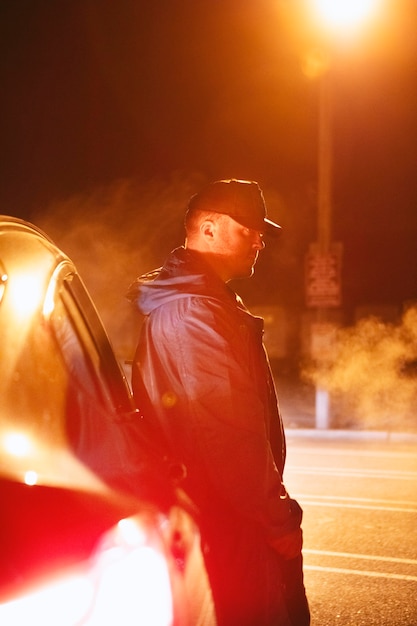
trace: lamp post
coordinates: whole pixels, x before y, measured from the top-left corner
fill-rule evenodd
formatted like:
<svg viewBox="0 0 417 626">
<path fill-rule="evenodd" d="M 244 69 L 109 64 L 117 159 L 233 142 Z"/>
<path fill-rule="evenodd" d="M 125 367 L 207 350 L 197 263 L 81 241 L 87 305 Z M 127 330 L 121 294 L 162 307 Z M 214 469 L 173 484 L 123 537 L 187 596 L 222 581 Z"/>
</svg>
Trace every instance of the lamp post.
<svg viewBox="0 0 417 626">
<path fill-rule="evenodd" d="M 328 308 L 340 306 L 340 294 L 341 290 L 340 279 L 341 245 L 332 243 L 333 122 L 332 83 L 330 65 L 327 59 L 323 62 L 323 56 L 319 65 L 319 103 L 318 136 L 318 189 L 317 212 L 317 243 L 311 246 L 308 269 L 312 276 L 307 276 L 311 290 L 310 297 L 310 306 L 314 306 L 317 311 L 315 327 L 312 331 L 312 352 L 321 360 L 331 344 L 333 330 L 329 320 Z M 309 0 L 314 13 L 314 19 L 323 32 L 323 37 L 333 39 L 336 34 L 340 38 L 347 38 L 358 32 L 360 26 L 364 26 L 381 0 Z M 315 419 L 316 428 L 326 428 L 330 427 L 329 402 L 329 395 L 326 389 L 316 386 Z"/>
<path fill-rule="evenodd" d="M 335 327 L 329 309 L 339 308 L 341 304 L 341 244 L 337 244 L 332 241 L 332 181 L 333 159 L 333 114 L 331 70 L 327 56 L 319 49 L 314 49 L 306 61 L 305 72 L 311 77 L 318 78 L 318 129 L 317 176 L 318 180 L 317 191 L 317 241 L 311 244 L 307 255 L 306 272 L 306 286 L 307 306 L 315 309 L 315 318 L 311 325 L 311 354 L 319 366 L 323 366 L 330 355 Z M 330 424 L 329 409 L 329 392 L 322 386 L 316 384 L 315 411 L 315 428 L 328 428 Z"/>
<path fill-rule="evenodd" d="M 333 157 L 332 142 L 333 138 L 332 127 L 332 107 L 331 82 L 329 74 L 329 70 L 326 70 L 320 78 L 319 91 L 319 109 L 318 132 L 318 207 L 317 232 L 319 252 L 324 255 L 328 253 L 330 248 L 332 233 L 332 181 Z"/>
<path fill-rule="evenodd" d="M 332 240 L 332 181 L 333 159 L 332 107 L 331 82 L 328 67 L 320 77 L 319 92 L 318 148 L 318 185 L 317 244 L 319 259 L 328 259 Z M 315 400 L 315 420 L 316 428 L 327 429 L 330 425 L 330 402 L 328 390 L 316 385 Z M 326 301 L 323 305 L 317 308 L 317 323 L 316 329 L 322 329 L 320 335 L 325 338 L 324 343 L 328 343 L 328 319 Z M 331 292 L 329 295 L 329 286 L 336 289 L 336 305 L 340 303 L 340 296 L 341 286 L 336 273 L 336 277 L 328 276 L 329 270 L 325 269 L 325 283 L 327 287 L 327 295 L 332 299 Z M 329 268 L 329 263 L 324 261 L 325 268 Z"/>
</svg>

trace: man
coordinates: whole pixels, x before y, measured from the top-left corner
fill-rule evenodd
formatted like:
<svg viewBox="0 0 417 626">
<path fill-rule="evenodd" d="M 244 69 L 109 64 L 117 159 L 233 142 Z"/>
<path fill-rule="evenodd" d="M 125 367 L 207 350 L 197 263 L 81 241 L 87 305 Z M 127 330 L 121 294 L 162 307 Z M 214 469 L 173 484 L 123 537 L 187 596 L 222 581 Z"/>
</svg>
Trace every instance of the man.
<svg viewBox="0 0 417 626">
<path fill-rule="evenodd" d="M 279 231 L 280 227 L 267 218 L 263 195 L 257 182 L 232 180 L 214 182 L 191 198 L 185 217 L 186 244 L 172 252 L 161 269 L 137 280 L 130 289 L 129 298 L 135 302 L 145 317 L 133 365 L 132 381 L 134 394 L 139 405 L 152 407 L 153 430 L 170 457 L 184 464 L 188 471 L 183 486 L 199 508 L 201 533 L 220 626 L 306 626 L 310 621 L 302 574 L 301 508 L 288 496 L 282 481 L 285 459 L 285 439 L 272 376 L 262 341 L 263 320 L 251 315 L 238 297 L 227 285 L 230 280 L 252 277 L 259 252 L 264 248 L 264 233 Z"/>
</svg>

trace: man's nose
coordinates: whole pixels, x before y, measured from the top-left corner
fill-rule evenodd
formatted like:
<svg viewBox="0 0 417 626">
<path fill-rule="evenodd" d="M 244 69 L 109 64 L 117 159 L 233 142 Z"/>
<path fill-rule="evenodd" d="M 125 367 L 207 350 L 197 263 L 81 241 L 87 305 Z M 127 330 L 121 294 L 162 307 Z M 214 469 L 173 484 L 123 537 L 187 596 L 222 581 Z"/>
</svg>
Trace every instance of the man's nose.
<svg viewBox="0 0 417 626">
<path fill-rule="evenodd" d="M 255 245 L 258 250 L 263 250 L 261 249 L 265 248 L 265 243 L 263 239 L 263 234 L 259 232 L 256 232 L 255 237 Z"/>
</svg>

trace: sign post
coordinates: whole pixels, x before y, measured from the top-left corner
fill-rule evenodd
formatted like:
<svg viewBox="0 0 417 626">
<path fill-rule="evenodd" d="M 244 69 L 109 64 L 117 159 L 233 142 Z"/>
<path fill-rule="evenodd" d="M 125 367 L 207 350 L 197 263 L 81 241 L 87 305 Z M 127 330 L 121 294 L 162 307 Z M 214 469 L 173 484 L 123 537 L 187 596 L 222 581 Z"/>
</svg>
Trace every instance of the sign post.
<svg viewBox="0 0 417 626">
<path fill-rule="evenodd" d="M 306 284 L 306 303 L 308 308 L 315 307 L 324 308 L 341 306 L 341 246 L 334 246 L 332 250 L 328 252 L 310 251 L 306 257 L 306 270 L 305 274 Z"/>
<path fill-rule="evenodd" d="M 342 255 L 342 243 L 331 243 L 327 250 L 323 250 L 316 244 L 311 245 L 305 261 L 305 294 L 307 307 L 317 309 L 317 318 L 311 327 L 311 357 L 322 364 L 332 355 L 336 326 L 329 321 L 327 312 L 328 308 L 337 308 L 341 306 L 342 300 L 341 277 Z M 323 429 L 328 428 L 330 423 L 329 410 L 330 405 L 328 391 L 318 386 L 316 390 L 315 410 L 316 428 Z"/>
</svg>

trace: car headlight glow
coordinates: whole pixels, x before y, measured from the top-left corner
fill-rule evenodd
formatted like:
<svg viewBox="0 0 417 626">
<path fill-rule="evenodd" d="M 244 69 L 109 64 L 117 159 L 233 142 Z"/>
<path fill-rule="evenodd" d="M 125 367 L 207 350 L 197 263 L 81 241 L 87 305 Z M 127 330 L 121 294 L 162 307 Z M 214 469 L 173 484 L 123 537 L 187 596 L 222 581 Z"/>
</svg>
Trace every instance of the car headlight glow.
<svg viewBox="0 0 417 626">
<path fill-rule="evenodd" d="M 59 581 L 50 584 L 22 597 L 0 605 L 0 622 L 9 626 L 17 626 L 37 622 L 45 626 L 74 626 L 82 623 L 82 618 L 88 610 L 93 596 L 93 589 L 90 581 L 82 576 L 69 576 Z"/>
<path fill-rule="evenodd" d="M 146 533 L 133 517 L 122 521 L 107 534 L 91 564 L 87 571 L 65 576 L 28 595 L 0 605 L 0 623 L 9 626 L 20 626 L 26 623 L 38 623 L 44 626 L 111 626 L 118 624 L 122 626 L 173 626 L 173 603 L 168 565 L 164 554 L 147 541 Z"/>
</svg>

